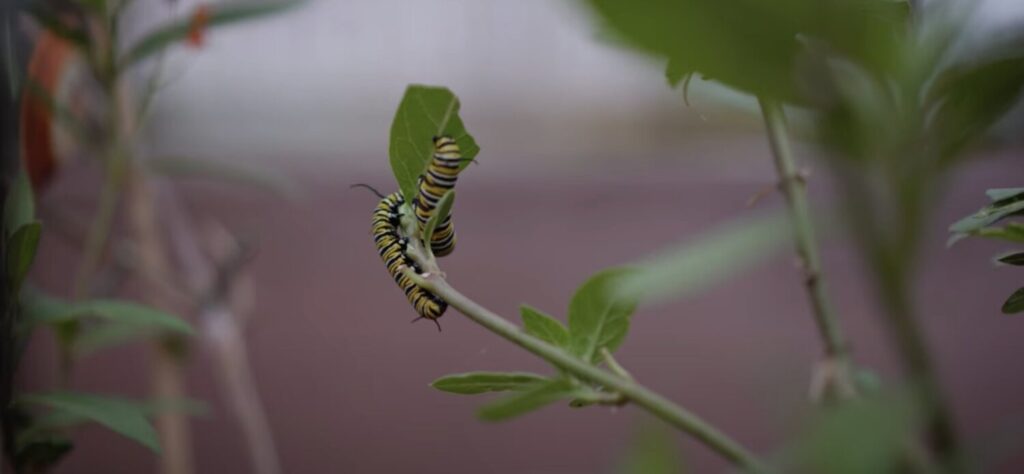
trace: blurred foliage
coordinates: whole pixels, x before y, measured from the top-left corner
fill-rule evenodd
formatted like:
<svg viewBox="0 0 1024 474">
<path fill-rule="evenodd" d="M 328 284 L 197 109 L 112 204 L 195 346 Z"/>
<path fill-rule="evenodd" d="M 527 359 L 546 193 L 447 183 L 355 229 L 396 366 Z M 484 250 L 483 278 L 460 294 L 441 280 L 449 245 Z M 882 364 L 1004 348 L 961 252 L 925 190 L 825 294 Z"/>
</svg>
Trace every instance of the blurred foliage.
<svg viewBox="0 0 1024 474">
<path fill-rule="evenodd" d="M 949 246 L 968 236 L 975 236 L 995 239 L 1024 244 L 1024 222 L 1006 222 L 1001 226 L 992 225 L 1009 219 L 1024 217 L 1024 188 L 1001 188 L 985 191 L 992 202 L 975 213 L 965 217 L 951 225 L 949 229 L 952 234 Z M 1001 310 L 1004 314 L 1013 314 L 1024 312 L 1024 286 L 1012 293 L 1003 304 Z M 1015 266 L 1024 266 L 1024 252 L 1014 251 L 995 258 L 998 263 Z"/>
<path fill-rule="evenodd" d="M 159 443 L 155 429 L 146 418 L 143 410 L 135 403 L 118 398 L 92 394 L 65 392 L 55 392 L 43 394 L 24 394 L 17 397 L 16 402 L 20 404 L 31 404 L 45 406 L 61 412 L 65 412 L 70 416 L 81 417 L 98 423 L 151 449 L 156 452 L 160 451 Z"/>
<path fill-rule="evenodd" d="M 142 38 L 124 52 L 119 61 L 120 68 L 124 70 L 147 58 L 187 39 L 196 27 L 213 28 L 281 12 L 303 4 L 305 0 L 296 1 L 266 2 L 235 2 L 206 4 L 202 6 L 203 25 L 196 25 L 198 12 L 192 16 L 178 20 L 157 28 Z"/>
<path fill-rule="evenodd" d="M 675 440 L 676 434 L 663 425 L 650 422 L 645 422 L 635 433 L 628 450 L 617 471 L 622 474 L 680 474 L 686 471 Z"/>
</svg>

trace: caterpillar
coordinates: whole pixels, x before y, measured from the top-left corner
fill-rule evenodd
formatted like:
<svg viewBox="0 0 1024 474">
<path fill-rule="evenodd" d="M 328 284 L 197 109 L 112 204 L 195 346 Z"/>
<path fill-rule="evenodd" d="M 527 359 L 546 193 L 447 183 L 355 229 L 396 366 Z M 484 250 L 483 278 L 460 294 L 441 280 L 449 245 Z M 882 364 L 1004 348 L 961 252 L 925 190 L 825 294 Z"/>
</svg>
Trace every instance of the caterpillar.
<svg viewBox="0 0 1024 474">
<path fill-rule="evenodd" d="M 401 271 L 403 267 L 409 267 L 418 273 L 422 270 L 406 253 L 409 240 L 399 233 L 401 218 L 401 207 L 405 203 L 401 193 L 397 192 L 382 197 L 373 214 L 372 225 L 372 234 L 379 253 L 393 279 L 405 293 L 409 301 L 420 316 L 413 321 L 423 318 L 434 321 L 440 332 L 440 325 L 437 321 L 447 309 L 447 303 L 436 295 L 418 286 L 411 278 Z"/>
<path fill-rule="evenodd" d="M 449 136 L 434 137 L 434 151 L 433 156 L 424 174 L 420 176 L 418 185 L 419 191 L 414 203 L 415 213 L 419 224 L 419 228 L 422 232 L 444 194 L 455 186 L 462 159 L 459 147 L 453 138 Z M 450 213 L 436 227 L 431 239 L 430 246 L 434 255 L 440 257 L 448 255 L 453 252 L 456 241 L 456 236 Z"/>
</svg>

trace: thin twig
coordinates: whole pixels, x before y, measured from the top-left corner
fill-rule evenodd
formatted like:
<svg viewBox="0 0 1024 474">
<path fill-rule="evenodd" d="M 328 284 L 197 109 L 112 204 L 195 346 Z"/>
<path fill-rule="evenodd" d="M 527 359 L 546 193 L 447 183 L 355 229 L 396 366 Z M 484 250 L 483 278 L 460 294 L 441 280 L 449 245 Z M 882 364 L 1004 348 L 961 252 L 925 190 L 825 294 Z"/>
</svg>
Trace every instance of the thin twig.
<svg viewBox="0 0 1024 474">
<path fill-rule="evenodd" d="M 556 347 L 526 333 L 513 324 L 458 292 L 436 273 L 423 279 L 410 270 L 411 275 L 428 290 L 436 294 L 471 320 L 496 334 L 538 356 L 559 368 L 581 379 L 595 383 L 621 394 L 637 405 L 647 410 L 657 417 L 689 434 L 734 464 L 752 472 L 762 472 L 766 468 L 759 458 L 722 432 L 693 414 L 660 395 L 633 381 L 594 366 Z"/>
<path fill-rule="evenodd" d="M 780 186 L 785 195 L 794 230 L 794 237 L 797 253 L 802 262 L 804 273 L 804 281 L 810 301 L 814 318 L 822 339 L 826 356 L 837 363 L 845 365 L 848 359 L 846 342 L 836 315 L 827 297 L 823 274 L 806 192 L 806 185 L 804 179 L 797 170 L 789 143 L 783 110 L 778 102 L 764 98 L 758 98 L 767 130 L 776 169 L 780 182 Z M 840 370 L 836 374 L 845 374 L 846 370 Z M 849 382 L 846 386 L 853 387 Z"/>
</svg>

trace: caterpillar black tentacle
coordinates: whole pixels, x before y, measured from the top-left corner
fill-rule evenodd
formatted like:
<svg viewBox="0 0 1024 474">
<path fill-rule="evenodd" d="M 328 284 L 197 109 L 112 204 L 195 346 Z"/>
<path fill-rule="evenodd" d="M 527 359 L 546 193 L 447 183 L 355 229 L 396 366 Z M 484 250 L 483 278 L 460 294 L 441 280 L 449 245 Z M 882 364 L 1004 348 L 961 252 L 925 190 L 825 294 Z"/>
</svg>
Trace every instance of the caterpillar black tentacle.
<svg viewBox="0 0 1024 474">
<path fill-rule="evenodd" d="M 426 170 L 419 180 L 418 191 L 414 208 L 421 232 L 435 211 L 439 201 L 443 195 L 455 186 L 461 165 L 466 160 L 462 158 L 459 147 L 455 141 L 449 136 L 434 137 L 434 154 Z M 429 244 L 434 255 L 438 257 L 449 255 L 454 249 L 456 241 L 456 235 L 451 219 L 451 215 L 447 215 L 437 226 Z"/>
<path fill-rule="evenodd" d="M 373 237 L 379 253 L 393 279 L 403 291 L 420 317 L 432 320 L 441 328 L 437 321 L 447 309 L 447 303 L 436 295 L 422 288 L 402 270 L 407 267 L 418 273 L 422 271 L 419 265 L 407 255 L 409 239 L 402 236 L 399 230 L 401 226 L 401 208 L 404 203 L 401 193 L 396 192 L 382 198 L 374 211 L 372 223 Z"/>
<path fill-rule="evenodd" d="M 350 185 L 350 189 L 360 188 L 364 188 L 369 190 L 379 198 L 384 200 L 386 196 L 381 193 L 375 188 L 368 184 L 362 183 L 358 183 Z"/>
</svg>

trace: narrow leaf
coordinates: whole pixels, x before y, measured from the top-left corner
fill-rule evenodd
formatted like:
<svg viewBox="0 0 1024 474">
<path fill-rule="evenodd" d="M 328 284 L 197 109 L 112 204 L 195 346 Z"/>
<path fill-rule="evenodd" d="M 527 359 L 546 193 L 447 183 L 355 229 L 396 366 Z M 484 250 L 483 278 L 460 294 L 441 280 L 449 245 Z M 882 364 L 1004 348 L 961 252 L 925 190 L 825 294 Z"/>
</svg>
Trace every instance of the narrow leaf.
<svg viewBox="0 0 1024 474">
<path fill-rule="evenodd" d="M 416 193 L 418 179 L 423 173 L 433 154 L 433 137 L 441 135 L 449 135 L 456 141 L 465 160 L 464 166 L 478 154 L 479 148 L 472 136 L 468 134 L 458 113 L 460 105 L 456 96 L 448 88 L 420 85 L 409 85 L 406 90 L 397 110 L 390 130 L 389 155 L 390 164 L 401 191 L 407 202 L 411 202 Z"/>
<path fill-rule="evenodd" d="M 98 351 L 157 336 L 162 333 L 151 326 L 141 326 L 133 324 L 106 323 L 93 328 L 81 330 L 74 338 L 73 347 L 74 354 L 79 357 L 89 355 Z"/>
<path fill-rule="evenodd" d="M 423 242 L 429 245 L 436 228 L 450 212 L 455 198 L 455 191 L 452 189 L 446 192 L 441 198 L 438 203 L 433 214 L 425 225 L 423 236 Z"/>
<path fill-rule="evenodd" d="M 975 213 L 960 220 L 951 225 L 949 230 L 954 233 L 971 233 L 988 226 L 1004 218 L 1024 211 L 1024 199 L 1019 199 L 1011 198 L 998 201 L 981 209 Z"/>
<path fill-rule="evenodd" d="M 1005 203 L 1008 201 L 1024 200 L 1024 187 L 1019 187 L 1017 188 L 995 188 L 986 190 L 985 193 L 994 204 Z"/>
<path fill-rule="evenodd" d="M 598 273 L 585 282 L 576 292 L 571 300 L 568 312 L 568 318 L 571 350 L 577 355 L 588 362 L 596 361 L 599 348 L 604 347 L 613 352 L 623 341 L 629 329 L 629 319 L 635 309 L 637 300 L 634 295 L 627 295 L 619 291 L 623 279 L 630 275 L 633 270 L 626 268 L 612 268 Z"/>
<path fill-rule="evenodd" d="M 1024 311 L 1024 287 L 1018 289 L 1012 294 L 1009 297 L 1004 303 L 1001 309 L 1004 314 L 1015 314 Z"/>
<path fill-rule="evenodd" d="M 516 417 L 541 408 L 561 399 L 573 398 L 574 391 L 570 383 L 562 378 L 537 385 L 526 391 L 513 395 L 508 396 L 490 404 L 486 405 L 479 410 L 478 416 L 481 420 L 493 422 L 502 421 Z"/>
<path fill-rule="evenodd" d="M 194 19 L 190 16 L 169 23 L 148 34 L 128 49 L 119 61 L 121 69 L 126 69 L 171 45 L 188 37 L 193 28 Z M 211 28 L 256 18 L 284 11 L 305 2 L 299 1 L 261 2 L 241 2 L 208 4 L 207 18 L 204 27 Z"/>
<path fill-rule="evenodd" d="M 91 394 L 67 392 L 57 392 L 45 394 L 29 394 L 18 397 L 18 402 L 46 406 L 86 418 L 102 425 L 157 452 L 161 452 L 156 432 L 153 427 L 146 419 L 142 411 L 130 401 L 122 399 Z"/>
<path fill-rule="evenodd" d="M 3 220 L 5 231 L 4 235 L 7 239 L 16 231 L 35 220 L 35 209 L 33 191 L 28 177 L 26 172 L 22 170 L 11 184 L 9 189 L 7 198 L 4 203 Z"/>
<path fill-rule="evenodd" d="M 568 348 L 570 339 L 568 329 L 558 320 L 534 308 L 527 305 L 523 305 L 519 308 L 526 332 L 551 344 L 563 348 Z"/>
<path fill-rule="evenodd" d="M 772 257 L 788 245 L 791 233 L 786 216 L 781 213 L 773 213 L 766 216 L 739 220 L 704 234 L 694 240 L 661 252 L 637 264 L 638 271 L 632 273 L 619 281 L 618 291 L 651 303 L 680 298 L 698 293 L 728 278 Z"/>
<path fill-rule="evenodd" d="M 982 237 L 999 239 L 1013 242 L 1024 243 L 1024 223 L 1011 222 L 1002 227 L 986 227 L 971 233 L 971 235 L 976 235 Z"/>
<path fill-rule="evenodd" d="M 997 260 L 1002 263 L 1010 265 L 1020 266 L 1024 266 L 1024 252 L 1017 252 L 1001 256 Z"/>
<path fill-rule="evenodd" d="M 22 226 L 11 236 L 7 244 L 7 273 L 10 280 L 11 288 L 16 291 L 20 288 L 34 260 L 40 239 L 41 224 L 37 221 Z"/>
<path fill-rule="evenodd" d="M 470 373 L 448 375 L 440 378 L 431 383 L 432 387 L 444 392 L 469 395 L 489 392 L 508 391 L 523 391 L 550 380 L 545 377 L 529 373 L 505 372 L 472 372 Z"/>
</svg>

